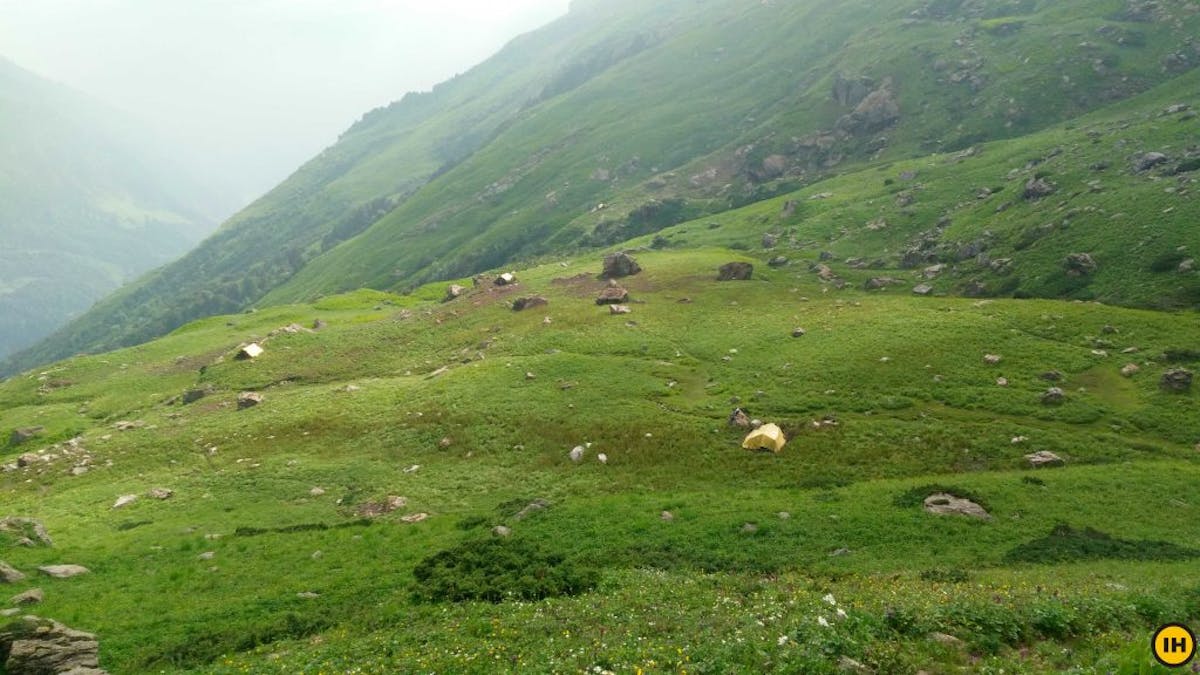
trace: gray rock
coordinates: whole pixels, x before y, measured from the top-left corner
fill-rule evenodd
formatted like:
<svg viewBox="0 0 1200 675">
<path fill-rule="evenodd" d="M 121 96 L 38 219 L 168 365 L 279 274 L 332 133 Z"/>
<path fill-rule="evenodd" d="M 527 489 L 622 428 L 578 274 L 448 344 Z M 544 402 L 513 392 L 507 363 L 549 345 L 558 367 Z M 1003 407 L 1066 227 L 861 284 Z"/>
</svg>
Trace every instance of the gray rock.
<svg viewBox="0 0 1200 675">
<path fill-rule="evenodd" d="M 31 518 L 17 517 L 5 517 L 0 520 L 0 533 L 5 533 L 17 536 L 19 540 L 29 540 L 29 545 L 53 546 L 53 543 L 46 529 L 41 522 Z"/>
<path fill-rule="evenodd" d="M 215 388 L 209 384 L 208 386 L 190 389 L 184 392 L 181 398 L 182 403 L 186 405 L 194 403 L 215 392 Z"/>
<path fill-rule="evenodd" d="M 772 258 L 768 262 L 768 266 L 772 268 L 778 268 L 786 266 L 789 262 L 789 258 L 782 256 L 777 256 Z"/>
<path fill-rule="evenodd" d="M 158 500 L 166 500 L 172 498 L 174 495 L 174 490 L 159 487 L 150 489 L 147 493 L 147 497 Z"/>
<path fill-rule="evenodd" d="M 753 264 L 742 262 L 732 262 L 724 265 L 719 268 L 718 281 L 742 281 L 751 280 L 753 273 Z"/>
<path fill-rule="evenodd" d="M 920 284 L 912 289 L 913 294 L 920 296 L 927 296 L 933 293 L 934 289 L 933 287 L 927 284 Z"/>
<path fill-rule="evenodd" d="M 596 300 L 596 305 L 604 305 L 623 304 L 629 300 L 629 294 L 627 290 L 619 286 L 611 286 L 602 290 Z"/>
<path fill-rule="evenodd" d="M 255 407 L 263 403 L 265 397 L 261 394 L 256 392 L 241 392 L 237 398 L 237 406 L 238 410 L 243 410 Z"/>
<path fill-rule="evenodd" d="M 801 327 L 797 327 L 793 329 L 791 334 L 793 338 L 800 338 L 806 336 L 807 330 Z"/>
<path fill-rule="evenodd" d="M 608 279 L 622 278 L 635 275 L 641 272 L 642 269 L 635 259 L 627 253 L 621 252 L 605 256 L 602 277 Z"/>
<path fill-rule="evenodd" d="M 575 446 L 569 453 L 569 457 L 572 462 L 578 463 L 582 461 L 585 454 L 585 450 L 584 446 Z"/>
<path fill-rule="evenodd" d="M 15 446 L 30 440 L 44 432 L 44 427 L 37 426 L 26 427 L 13 430 L 10 436 L 10 445 Z"/>
<path fill-rule="evenodd" d="M 935 632 L 929 635 L 930 640 L 949 647 L 962 647 L 965 643 L 957 637 L 945 633 Z"/>
<path fill-rule="evenodd" d="M 99 644 L 95 635 L 71 629 L 55 621 L 32 616 L 26 616 L 0 629 L 0 654 L 8 655 L 2 666 L 11 675 L 106 675 L 105 671 L 99 669 Z"/>
<path fill-rule="evenodd" d="M 38 604 L 44 601 L 44 591 L 39 588 L 33 588 L 10 598 L 10 604 L 18 606 L 34 604 Z"/>
<path fill-rule="evenodd" d="M 534 500 L 526 506 L 514 516 L 514 520 L 520 521 L 534 514 L 544 510 L 550 507 L 550 502 L 544 499 L 538 499 Z"/>
<path fill-rule="evenodd" d="M 864 285 L 865 290 L 871 291 L 887 289 L 887 287 L 901 283 L 899 280 L 888 277 L 876 277 L 867 280 Z"/>
<path fill-rule="evenodd" d="M 0 583 L 4 583 L 11 584 L 23 581 L 26 577 L 26 575 L 10 565 L 6 562 L 0 560 Z"/>
<path fill-rule="evenodd" d="M 1196 270 L 1196 263 L 1195 259 L 1190 258 L 1181 262 L 1178 268 L 1178 273 L 1188 273 L 1192 272 Z"/>
<path fill-rule="evenodd" d="M 1055 187 L 1042 178 L 1035 178 L 1030 180 L 1024 185 L 1023 196 L 1027 201 L 1033 201 L 1041 199 L 1055 193 Z"/>
<path fill-rule="evenodd" d="M 123 508 L 137 501 L 138 497 L 137 495 L 130 494 L 126 495 L 122 495 L 118 497 L 112 507 L 114 509 L 118 509 Z"/>
<path fill-rule="evenodd" d="M 1032 454 L 1025 455 L 1025 458 L 1033 468 L 1060 467 L 1065 465 L 1065 460 L 1053 452 L 1045 451 L 1040 451 Z"/>
<path fill-rule="evenodd" d="M 1091 255 L 1087 253 L 1071 253 L 1064 260 L 1064 268 L 1068 276 L 1076 277 L 1087 276 L 1093 273 L 1098 269 L 1098 265 Z"/>
<path fill-rule="evenodd" d="M 618 305 L 609 305 L 610 315 L 624 315 L 631 314 L 632 310 L 629 306 L 625 305 Z"/>
<path fill-rule="evenodd" d="M 970 500 L 958 497 L 948 493 L 937 493 L 927 497 L 924 501 L 924 508 L 927 512 L 938 515 L 959 515 L 986 520 L 991 518 L 990 514 L 978 504 Z"/>
<path fill-rule="evenodd" d="M 1160 381 L 1161 387 L 1166 391 L 1174 393 L 1186 393 L 1191 389 L 1193 381 L 1193 373 L 1185 369 L 1174 369 L 1164 373 Z"/>
<path fill-rule="evenodd" d="M 1042 394 L 1041 401 L 1044 405 L 1060 405 L 1065 402 L 1066 398 L 1065 392 L 1060 387 L 1052 387 Z"/>
<path fill-rule="evenodd" d="M 495 286 L 500 286 L 500 287 L 512 285 L 518 282 L 514 273 L 509 273 L 504 273 L 495 278 L 493 282 Z"/>
<path fill-rule="evenodd" d="M 53 578 L 66 579 L 81 575 L 90 573 L 89 569 L 80 565 L 66 564 L 60 565 L 39 566 L 38 570 L 44 574 Z"/>
<path fill-rule="evenodd" d="M 492 534 L 497 537 L 504 538 L 511 536 L 513 530 L 503 525 L 498 525 L 492 529 Z"/>
<path fill-rule="evenodd" d="M 1135 171 L 1144 172 L 1169 161 L 1168 155 L 1158 152 L 1149 152 L 1141 155 L 1136 158 L 1134 164 Z"/>
<path fill-rule="evenodd" d="M 549 301 L 545 298 L 541 296 L 532 296 L 530 297 L 518 298 L 513 303 L 512 307 L 513 311 L 524 311 L 524 310 L 548 305 Z"/>
<path fill-rule="evenodd" d="M 849 673 L 856 675 L 873 675 L 874 671 L 864 664 L 847 656 L 842 656 L 838 662 L 838 672 Z"/>
<path fill-rule="evenodd" d="M 444 298 L 444 302 L 449 302 L 461 297 L 466 293 L 467 289 L 460 285 L 456 284 L 452 284 L 447 287 L 447 292 Z"/>
<path fill-rule="evenodd" d="M 779 235 L 767 232 L 762 235 L 762 247 L 765 249 L 773 249 L 778 245 L 779 239 Z"/>
</svg>

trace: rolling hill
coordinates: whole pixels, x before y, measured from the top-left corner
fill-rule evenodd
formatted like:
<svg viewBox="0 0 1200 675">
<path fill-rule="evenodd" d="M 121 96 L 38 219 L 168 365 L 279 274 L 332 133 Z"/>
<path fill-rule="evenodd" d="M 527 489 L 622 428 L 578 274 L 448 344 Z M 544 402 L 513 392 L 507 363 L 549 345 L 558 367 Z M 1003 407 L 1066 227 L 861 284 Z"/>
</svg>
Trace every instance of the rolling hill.
<svg viewBox="0 0 1200 675">
<path fill-rule="evenodd" d="M 31 345 L 87 310 L 98 300 L 152 268 L 171 262 L 211 232 L 228 207 L 218 191 L 204 186 L 211 182 L 188 174 L 160 148 L 133 121 L 76 92 L 47 81 L 0 58 L 0 230 L 0 358 Z"/>
<path fill-rule="evenodd" d="M 129 286 L 53 337 L 8 363 L 9 371 L 79 352 L 108 349 L 150 339 L 200 316 L 310 298 L 363 286 L 394 291 L 554 253 L 593 250 L 690 219 L 724 211 L 872 166 L 939 153 L 966 152 L 989 141 L 1021 137 L 1119 102 L 1182 76 L 1199 60 L 1193 38 L 1200 21 L 1188 3 L 1107 0 L 980 2 L 808 3 L 673 0 L 661 3 L 576 3 L 565 18 L 516 40 L 488 62 L 448 82 L 367 115 L 330 148 L 180 261 Z M 1194 306 L 1186 289 L 1161 299 L 1121 293 L 1105 296 L 1114 303 Z M 1018 290 L 1039 297 L 1061 297 L 1071 289 L 1030 283 Z M 1103 160 L 1125 169 L 1138 149 L 1119 146 Z M 1046 240 L 1038 247 L 1055 257 L 1068 254 Z M 921 212 L 926 230 L 935 230 L 940 217 Z M 1173 160 L 1187 162 L 1195 152 L 1184 146 Z M 959 234 L 981 238 L 985 228 Z"/>
</svg>

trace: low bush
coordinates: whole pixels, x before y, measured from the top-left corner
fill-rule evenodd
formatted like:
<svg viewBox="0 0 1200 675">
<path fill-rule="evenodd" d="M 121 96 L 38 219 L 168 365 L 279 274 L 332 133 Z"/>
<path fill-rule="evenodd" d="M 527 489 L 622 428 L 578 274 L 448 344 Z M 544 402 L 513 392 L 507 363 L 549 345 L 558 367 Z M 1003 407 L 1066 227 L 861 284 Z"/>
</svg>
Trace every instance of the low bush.
<svg viewBox="0 0 1200 675">
<path fill-rule="evenodd" d="M 499 602 L 510 599 L 533 600 L 580 594 L 594 588 L 600 577 L 596 569 L 523 540 L 495 538 L 469 541 L 454 548 L 442 551 L 422 560 L 413 571 L 416 582 L 413 593 L 414 599 L 426 602 L 455 602 L 473 600 Z"/>
</svg>

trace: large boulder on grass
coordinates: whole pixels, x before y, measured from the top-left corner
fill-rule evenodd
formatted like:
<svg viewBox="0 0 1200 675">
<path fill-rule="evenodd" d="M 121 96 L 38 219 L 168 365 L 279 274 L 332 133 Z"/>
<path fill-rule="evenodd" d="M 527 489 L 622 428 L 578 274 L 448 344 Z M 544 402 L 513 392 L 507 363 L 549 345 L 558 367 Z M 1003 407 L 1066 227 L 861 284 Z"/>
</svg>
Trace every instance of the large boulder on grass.
<svg viewBox="0 0 1200 675">
<path fill-rule="evenodd" d="M 602 278 L 609 279 L 621 278 L 635 275 L 641 272 L 642 269 L 634 258 L 625 252 L 620 252 L 609 255 L 605 257 Z"/>
<path fill-rule="evenodd" d="M 719 268 L 718 281 L 740 281 L 751 280 L 753 273 L 753 264 L 742 262 L 732 262 L 724 265 Z"/>
<path fill-rule="evenodd" d="M 99 644 L 95 635 L 75 630 L 55 621 L 34 616 L 26 616 L 0 627 L 0 654 L 4 659 L 0 667 L 11 675 L 107 675 L 99 666 Z"/>
</svg>

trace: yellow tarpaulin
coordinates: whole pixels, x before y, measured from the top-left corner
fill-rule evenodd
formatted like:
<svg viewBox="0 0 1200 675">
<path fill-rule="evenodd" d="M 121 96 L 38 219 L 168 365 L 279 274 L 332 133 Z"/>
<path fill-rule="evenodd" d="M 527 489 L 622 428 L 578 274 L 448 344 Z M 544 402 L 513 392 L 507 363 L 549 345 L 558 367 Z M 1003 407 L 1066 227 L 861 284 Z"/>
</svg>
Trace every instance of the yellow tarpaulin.
<svg viewBox="0 0 1200 675">
<path fill-rule="evenodd" d="M 743 442 L 743 448 L 750 450 L 768 450 L 775 453 L 780 453 L 788 441 L 779 426 L 773 424 L 766 424 L 751 432 Z"/>
</svg>

